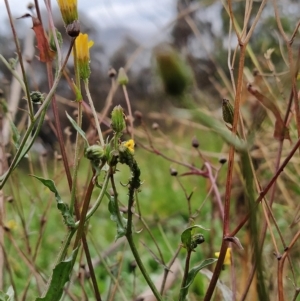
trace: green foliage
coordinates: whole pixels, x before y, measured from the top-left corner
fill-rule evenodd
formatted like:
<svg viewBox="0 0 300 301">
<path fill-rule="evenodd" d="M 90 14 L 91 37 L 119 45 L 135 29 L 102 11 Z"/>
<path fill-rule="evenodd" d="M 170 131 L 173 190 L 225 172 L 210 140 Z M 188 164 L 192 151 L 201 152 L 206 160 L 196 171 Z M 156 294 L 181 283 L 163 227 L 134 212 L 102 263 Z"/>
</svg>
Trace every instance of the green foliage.
<svg viewBox="0 0 300 301">
<path fill-rule="evenodd" d="M 65 223 L 68 227 L 73 228 L 75 227 L 75 223 L 74 218 L 70 213 L 69 208 L 69 206 L 63 202 L 59 193 L 57 190 L 57 189 L 53 180 L 46 179 L 33 175 L 33 177 L 37 179 L 45 186 L 51 191 L 55 194 L 55 196 L 57 203 L 57 207 L 60 212 L 61 212 L 63 219 Z"/>
<path fill-rule="evenodd" d="M 7 292 L 8 293 L 5 293 L 1 291 L 0 292 L 0 301 L 13 301 L 15 300 L 14 296 L 14 292 L 12 287 L 10 286 Z"/>
<path fill-rule="evenodd" d="M 203 261 L 198 265 L 192 268 L 189 272 L 187 277 L 186 284 L 183 288 L 181 288 L 179 300 L 181 301 L 185 301 L 190 287 L 192 284 L 196 276 L 200 270 L 212 264 L 218 260 L 214 258 L 210 258 Z"/>
<path fill-rule="evenodd" d="M 196 248 L 198 244 L 200 244 L 204 242 L 204 238 L 202 234 L 201 233 L 201 237 L 195 234 L 195 230 L 198 229 L 209 230 L 200 225 L 194 225 L 184 230 L 181 235 L 181 241 L 183 245 L 183 247 L 187 249 L 187 251 L 192 251 Z"/>
<path fill-rule="evenodd" d="M 71 123 L 74 128 L 81 136 L 84 139 L 85 145 L 87 148 L 89 145 L 88 141 L 84 132 L 79 126 L 73 118 L 66 112 L 66 115 L 68 119 Z"/>
<path fill-rule="evenodd" d="M 44 297 L 34 299 L 37 301 L 51 301 L 55 300 L 59 301 L 61 299 L 63 292 L 64 287 L 66 283 L 70 280 L 70 275 L 72 271 L 77 255 L 78 251 L 78 248 L 74 250 L 73 249 L 72 253 L 69 258 L 57 264 L 53 270 L 53 272 L 50 284 L 47 293 Z"/>
</svg>

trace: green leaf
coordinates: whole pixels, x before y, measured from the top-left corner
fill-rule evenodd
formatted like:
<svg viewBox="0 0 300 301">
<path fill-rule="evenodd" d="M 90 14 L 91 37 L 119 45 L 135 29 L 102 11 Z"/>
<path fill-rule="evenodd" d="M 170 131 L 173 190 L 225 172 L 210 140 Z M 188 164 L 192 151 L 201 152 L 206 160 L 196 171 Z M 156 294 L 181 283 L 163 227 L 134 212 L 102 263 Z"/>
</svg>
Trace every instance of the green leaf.
<svg viewBox="0 0 300 301">
<path fill-rule="evenodd" d="M 11 285 L 8 289 L 7 293 L 5 293 L 1 291 L 0 292 L 0 301 L 12 301 L 16 300 L 14 298 L 14 291 Z"/>
<path fill-rule="evenodd" d="M 61 213 L 63 217 L 65 224 L 71 228 L 75 227 L 75 222 L 73 217 L 70 213 L 68 205 L 63 202 L 58 192 L 54 182 L 52 180 L 48 179 L 46 179 L 33 175 L 33 177 L 34 177 L 44 184 L 49 190 L 55 194 L 55 196 L 57 203 L 57 207 L 58 209 Z"/>
<path fill-rule="evenodd" d="M 191 249 L 192 237 L 195 231 L 193 230 L 198 229 L 209 230 L 200 225 L 194 225 L 184 230 L 181 235 L 181 241 L 184 247 L 188 250 L 190 250 Z"/>
<path fill-rule="evenodd" d="M 215 258 L 210 258 L 203 261 L 198 265 L 192 268 L 189 272 L 187 277 L 185 286 L 182 289 L 181 287 L 180 295 L 179 301 L 184 301 L 187 295 L 189 288 L 193 282 L 197 274 L 200 270 L 213 263 L 217 261 L 217 259 Z"/>
<path fill-rule="evenodd" d="M 12 132 L 12 137 L 14 144 L 17 150 L 19 147 L 20 137 L 21 137 L 19 132 L 17 128 L 13 122 L 11 121 L 10 120 L 10 125 Z"/>
<path fill-rule="evenodd" d="M 64 285 L 70 280 L 70 275 L 72 271 L 77 255 L 78 251 L 78 248 L 74 250 L 69 258 L 57 264 L 53 270 L 51 281 L 45 296 L 41 298 L 36 298 L 36 300 L 34 301 L 52 301 L 54 300 L 59 301 L 62 296 L 63 292 Z"/>
<path fill-rule="evenodd" d="M 84 132 L 79 126 L 73 118 L 66 112 L 67 118 L 68 118 L 72 125 L 79 134 L 81 135 L 85 142 L 85 147 L 88 147 L 89 145 L 88 141 Z"/>
</svg>

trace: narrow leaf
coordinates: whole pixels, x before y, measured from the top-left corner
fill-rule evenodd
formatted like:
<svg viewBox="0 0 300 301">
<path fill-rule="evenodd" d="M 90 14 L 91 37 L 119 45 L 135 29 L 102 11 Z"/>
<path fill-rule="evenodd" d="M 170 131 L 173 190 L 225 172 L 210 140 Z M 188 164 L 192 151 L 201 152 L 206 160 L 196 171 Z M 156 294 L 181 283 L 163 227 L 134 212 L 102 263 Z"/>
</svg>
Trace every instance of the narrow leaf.
<svg viewBox="0 0 300 301">
<path fill-rule="evenodd" d="M 57 203 L 57 207 L 59 211 L 60 211 L 67 226 L 71 227 L 71 228 L 75 227 L 75 222 L 73 216 L 70 214 L 68 205 L 63 202 L 58 192 L 54 182 L 52 180 L 48 179 L 46 179 L 33 175 L 33 177 L 35 177 L 37 179 L 52 192 L 56 195 L 55 196 Z"/>
<path fill-rule="evenodd" d="M 19 132 L 17 128 L 13 122 L 11 121 L 10 120 L 10 125 L 12 132 L 12 137 L 14 144 L 17 150 L 19 147 L 20 137 L 21 137 Z"/>
<path fill-rule="evenodd" d="M 76 131 L 81 135 L 85 142 L 85 147 L 88 147 L 89 145 L 88 141 L 84 132 L 79 126 L 73 118 L 66 112 L 67 117 Z"/>
<path fill-rule="evenodd" d="M 64 261 L 62 261 L 58 264 L 57 264 L 53 270 L 53 272 L 51 280 L 49 287 L 45 296 L 41 298 L 36 298 L 36 301 L 50 301 L 57 300 L 57 301 L 61 299 L 63 293 L 63 289 L 65 285 L 70 279 L 70 275 L 72 271 L 77 255 L 78 251 L 78 248 L 74 250 L 73 251 L 70 257 Z"/>
<path fill-rule="evenodd" d="M 184 301 L 187 295 L 189 288 L 193 282 L 197 274 L 200 270 L 213 263 L 217 261 L 217 259 L 215 258 L 210 258 L 203 261 L 198 265 L 191 269 L 188 274 L 186 281 L 186 285 L 182 288 L 180 292 L 180 296 L 179 300 L 182 301 Z"/>
</svg>

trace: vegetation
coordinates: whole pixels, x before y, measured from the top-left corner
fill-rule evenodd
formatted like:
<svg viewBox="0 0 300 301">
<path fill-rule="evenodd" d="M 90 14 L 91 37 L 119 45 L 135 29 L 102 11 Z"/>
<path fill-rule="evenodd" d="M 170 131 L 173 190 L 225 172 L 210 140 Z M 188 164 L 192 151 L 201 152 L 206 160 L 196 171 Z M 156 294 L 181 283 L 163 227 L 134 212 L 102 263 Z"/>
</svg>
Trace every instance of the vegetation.
<svg viewBox="0 0 300 301">
<path fill-rule="evenodd" d="M 130 60 L 121 51 L 112 56 L 118 70 L 111 68 L 108 73 L 110 84 L 105 95 L 96 89 L 103 84 L 94 79 L 92 47 L 100 48 L 82 28 L 75 0 L 57 0 L 66 33 L 58 30 L 52 16 L 50 1 L 45 1 L 48 25 L 42 18 L 38 0 L 22 18 L 31 18 L 36 41 L 38 59 L 33 62 L 23 55 L 8 0 L 5 1 L 18 60 L 0 54 L 2 76 L 10 72 L 11 91 L 1 90 L 0 207 L 0 300 L 206 300 L 297 300 L 300 291 L 299 252 L 299 167 L 300 127 L 299 94 L 299 13 L 291 14 L 289 19 L 284 15 L 293 1 L 281 6 L 277 2 L 223 1 L 221 12 L 223 29 L 213 40 L 215 52 L 209 51 L 202 35 L 208 32 L 213 37 L 212 23 L 198 17 L 197 12 L 212 6 L 217 1 L 177 1 L 178 15 L 172 23 L 172 44 L 158 44 L 153 50 L 153 65 L 136 76 L 130 72 L 131 65 L 142 47 L 132 51 Z M 47 93 L 35 83 L 37 69 L 25 69 L 35 64 L 44 70 L 49 88 Z M 205 60 L 190 51 L 194 41 L 203 43 L 200 50 L 206 52 Z M 51 150 L 38 153 L 34 150 L 40 140 L 49 143 Z M 135 89 L 146 80 L 153 87 L 148 95 Z M 60 94 L 67 86 L 71 92 L 70 100 L 63 99 Z M 146 99 L 147 104 L 135 102 L 134 97 Z M 107 100 L 100 109 L 98 98 Z M 61 102 L 65 103 L 66 112 L 61 112 Z M 277 33 L 267 36 L 267 28 Z M 24 101 L 20 102 L 18 88 Z"/>
</svg>

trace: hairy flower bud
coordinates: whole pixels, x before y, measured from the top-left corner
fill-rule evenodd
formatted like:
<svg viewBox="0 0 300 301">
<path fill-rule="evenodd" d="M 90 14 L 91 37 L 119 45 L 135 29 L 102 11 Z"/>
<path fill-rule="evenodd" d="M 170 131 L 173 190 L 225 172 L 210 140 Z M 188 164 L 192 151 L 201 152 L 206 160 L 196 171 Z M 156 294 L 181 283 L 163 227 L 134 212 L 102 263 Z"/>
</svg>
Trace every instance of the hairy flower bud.
<svg viewBox="0 0 300 301">
<path fill-rule="evenodd" d="M 43 102 L 44 98 L 43 94 L 41 92 L 37 91 L 33 91 L 31 92 L 30 93 L 30 98 L 33 103 L 37 104 L 41 104 Z"/>
<path fill-rule="evenodd" d="M 93 145 L 88 147 L 87 147 L 85 151 L 85 157 L 90 160 L 97 164 L 98 163 L 102 160 L 106 159 L 105 158 L 105 152 L 103 148 L 99 145 Z"/>
<path fill-rule="evenodd" d="M 117 133 L 121 133 L 125 128 L 126 126 L 123 109 L 122 108 L 120 105 L 117 105 L 113 110 L 111 114 L 111 126 L 113 130 Z"/>
</svg>

